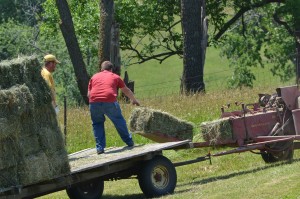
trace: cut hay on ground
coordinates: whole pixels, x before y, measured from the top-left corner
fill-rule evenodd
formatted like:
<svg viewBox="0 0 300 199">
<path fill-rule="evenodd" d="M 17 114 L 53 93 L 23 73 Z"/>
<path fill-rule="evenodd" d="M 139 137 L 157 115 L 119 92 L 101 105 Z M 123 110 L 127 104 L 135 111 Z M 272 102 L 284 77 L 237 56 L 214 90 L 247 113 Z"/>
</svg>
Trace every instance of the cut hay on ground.
<svg viewBox="0 0 300 199">
<path fill-rule="evenodd" d="M 129 127 L 132 132 L 136 133 L 140 133 L 149 139 L 154 138 L 156 142 L 161 142 L 165 141 L 172 140 L 171 138 L 175 138 L 177 140 L 192 140 L 193 136 L 193 124 L 175 117 L 167 113 L 143 107 L 144 108 L 135 108 L 132 112 L 129 121 Z M 156 135 L 151 137 L 151 133 L 152 134 Z"/>
<path fill-rule="evenodd" d="M 57 121 L 56 115 L 51 103 L 51 95 L 49 87 L 40 74 L 41 66 L 36 58 L 33 56 L 2 62 L 0 64 L 0 164 L 0 189 L 15 186 L 24 186 L 35 183 L 52 179 L 56 177 L 69 174 L 70 170 L 67 153 L 64 144 L 64 140 Z"/>
<path fill-rule="evenodd" d="M 232 126 L 230 122 L 229 118 L 223 118 L 225 119 L 220 119 L 208 122 L 202 122 L 200 126 L 204 140 L 208 142 L 212 145 L 216 144 L 219 141 L 225 140 L 232 139 L 233 133 Z"/>
</svg>

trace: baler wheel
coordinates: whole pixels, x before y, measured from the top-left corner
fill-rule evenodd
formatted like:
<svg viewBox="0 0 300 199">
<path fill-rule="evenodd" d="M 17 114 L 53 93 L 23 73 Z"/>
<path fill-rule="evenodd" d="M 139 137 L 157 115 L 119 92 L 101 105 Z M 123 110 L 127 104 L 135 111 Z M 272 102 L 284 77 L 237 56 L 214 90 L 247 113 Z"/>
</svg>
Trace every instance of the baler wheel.
<svg viewBox="0 0 300 199">
<path fill-rule="evenodd" d="M 271 145 L 266 146 L 268 149 L 264 151 L 261 151 L 261 155 L 263 159 L 266 163 L 272 163 L 280 161 L 289 160 L 289 161 L 292 160 L 294 152 L 293 143 L 293 141 L 287 141 L 285 142 L 281 142 L 275 143 Z"/>
</svg>

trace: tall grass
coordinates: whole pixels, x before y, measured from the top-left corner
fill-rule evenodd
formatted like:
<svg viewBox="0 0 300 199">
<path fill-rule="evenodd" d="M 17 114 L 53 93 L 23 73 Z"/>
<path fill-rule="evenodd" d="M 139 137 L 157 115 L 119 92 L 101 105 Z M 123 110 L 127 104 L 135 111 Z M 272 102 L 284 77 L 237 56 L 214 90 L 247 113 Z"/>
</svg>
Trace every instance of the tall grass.
<svg viewBox="0 0 300 199">
<path fill-rule="evenodd" d="M 224 90 L 207 92 L 206 94 L 197 94 L 190 96 L 185 96 L 177 94 L 162 96 L 157 96 L 150 98 L 141 98 L 140 101 L 141 105 L 150 108 L 164 111 L 182 119 L 188 121 L 193 122 L 195 127 L 195 137 L 199 132 L 199 126 L 201 122 L 213 120 L 219 118 L 221 113 L 220 108 L 224 105 L 231 104 L 229 111 L 230 110 L 241 110 L 241 106 L 236 106 L 234 102 L 243 102 L 247 104 L 259 101 L 258 100 L 258 93 L 267 93 L 271 94 L 275 92 L 276 87 L 266 87 L 260 86 L 253 89 L 245 88 L 241 90 Z M 67 135 L 66 139 L 67 143 L 67 148 L 70 153 L 83 149 L 93 147 L 95 143 L 93 135 L 91 121 L 88 106 L 84 107 L 74 107 L 67 111 Z M 125 145 L 119 137 L 113 125 L 108 118 L 105 123 L 107 142 L 107 147 L 114 146 L 120 146 Z M 128 121 L 132 110 L 136 107 L 132 105 L 120 101 L 121 108 L 124 116 Z M 144 144 L 149 142 L 148 140 L 138 135 L 133 135 L 134 139 L 137 144 Z M 60 112 L 59 119 L 61 126 L 63 125 L 63 111 Z"/>
<path fill-rule="evenodd" d="M 175 190 L 175 194 L 162 197 L 167 199 L 192 198 L 262 198 L 270 199 L 278 198 L 288 198 L 292 199 L 299 198 L 300 173 L 297 171 L 300 165 L 300 153 L 295 150 L 294 161 L 292 164 L 283 162 L 274 164 L 266 164 L 259 155 L 248 152 L 217 157 L 212 157 L 212 165 L 208 161 L 189 165 L 177 168 L 178 182 Z M 200 134 L 199 124 L 204 121 L 209 121 L 220 117 L 220 106 L 231 103 L 230 110 L 237 110 L 242 108 L 234 105 L 235 101 L 247 103 L 257 102 L 258 98 L 258 93 L 274 93 L 276 87 L 271 86 L 267 87 L 261 86 L 252 89 L 213 91 L 206 94 L 189 96 L 174 95 L 162 97 L 156 97 L 149 99 L 144 98 L 141 101 L 142 106 L 163 110 L 195 124 L 195 137 Z M 68 112 L 68 122 L 67 147 L 69 152 L 73 152 L 90 147 L 94 147 L 94 140 L 91 128 L 91 123 L 87 107 L 72 108 Z M 121 199 L 142 199 L 144 197 L 139 187 L 137 180 L 133 179 L 105 182 L 105 188 L 103 198 L 108 199 L 114 198 Z M 219 147 L 215 148 L 205 147 L 204 148 L 196 149 L 173 151 L 165 151 L 163 154 L 174 162 L 182 161 L 196 158 L 207 154 L 230 149 L 230 148 Z M 124 145 L 118 135 L 111 122 L 108 119 L 106 123 L 107 147 Z M 121 106 L 124 116 L 128 119 L 132 110 L 136 107 L 121 102 Z M 62 191 L 60 192 L 41 197 L 43 198 L 67 198 L 66 192 Z M 152 142 L 138 135 L 134 135 L 134 140 L 136 144 L 144 144 Z M 59 114 L 59 119 L 62 124 L 62 116 Z"/>
</svg>

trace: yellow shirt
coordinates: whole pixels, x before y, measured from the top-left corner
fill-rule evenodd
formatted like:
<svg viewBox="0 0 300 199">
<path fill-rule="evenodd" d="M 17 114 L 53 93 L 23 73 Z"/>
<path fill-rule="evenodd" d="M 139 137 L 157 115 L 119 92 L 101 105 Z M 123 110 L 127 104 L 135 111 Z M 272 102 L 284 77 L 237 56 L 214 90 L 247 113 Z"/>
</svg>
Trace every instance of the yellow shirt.
<svg viewBox="0 0 300 199">
<path fill-rule="evenodd" d="M 55 85 L 53 77 L 51 73 L 44 67 L 43 67 L 41 71 L 41 74 L 42 76 L 45 80 L 49 86 L 51 90 L 52 94 L 52 97 L 55 104 L 56 99 L 55 101 Z"/>
</svg>

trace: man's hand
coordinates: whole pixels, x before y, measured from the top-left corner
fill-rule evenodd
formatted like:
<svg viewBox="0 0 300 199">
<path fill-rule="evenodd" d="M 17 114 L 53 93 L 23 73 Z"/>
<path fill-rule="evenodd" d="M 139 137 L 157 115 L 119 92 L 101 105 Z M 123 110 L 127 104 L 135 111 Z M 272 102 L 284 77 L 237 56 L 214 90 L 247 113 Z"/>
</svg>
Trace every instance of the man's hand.
<svg viewBox="0 0 300 199">
<path fill-rule="evenodd" d="M 140 106 L 140 104 L 137 100 L 133 100 L 132 103 L 134 105 Z"/>
<path fill-rule="evenodd" d="M 60 113 L 59 112 L 59 107 L 57 106 L 56 105 L 55 110 L 56 114 Z"/>
<path fill-rule="evenodd" d="M 124 88 L 120 88 L 123 93 L 129 98 L 131 99 L 133 105 L 135 105 L 139 106 L 140 104 L 136 99 L 134 96 L 133 92 L 126 86 L 122 87 Z"/>
</svg>

